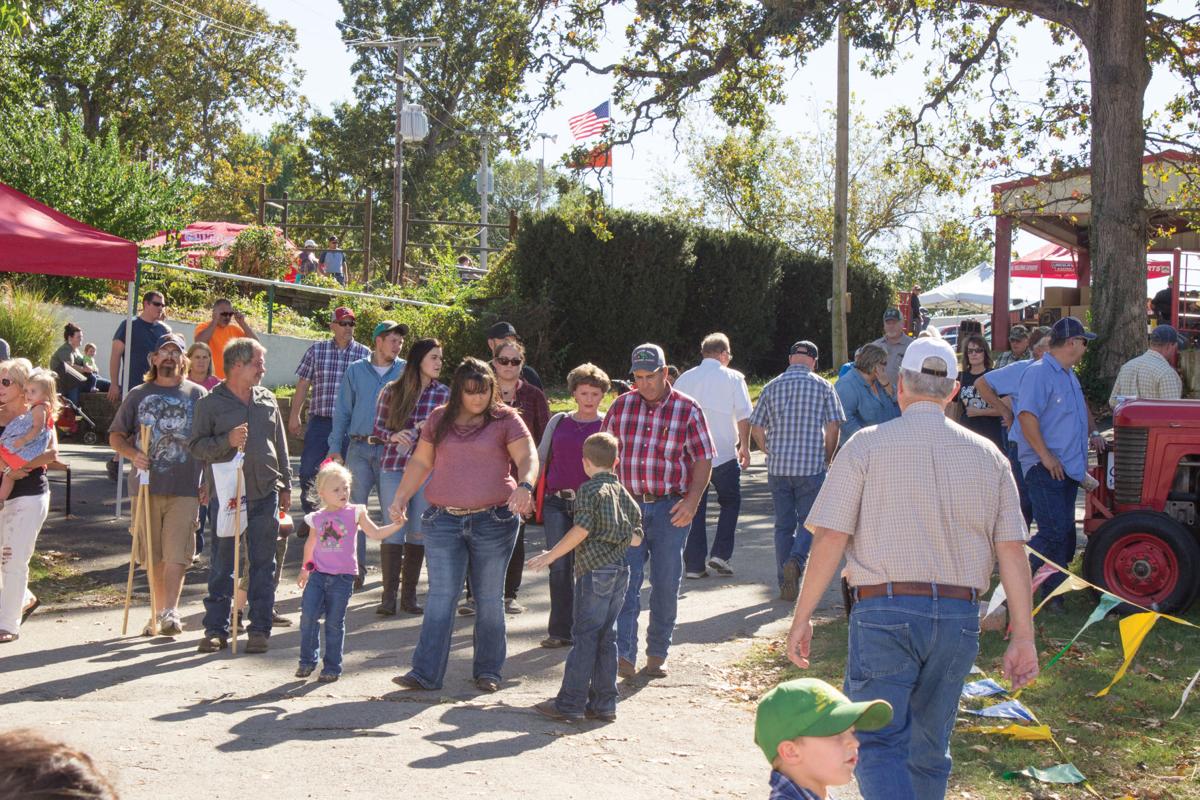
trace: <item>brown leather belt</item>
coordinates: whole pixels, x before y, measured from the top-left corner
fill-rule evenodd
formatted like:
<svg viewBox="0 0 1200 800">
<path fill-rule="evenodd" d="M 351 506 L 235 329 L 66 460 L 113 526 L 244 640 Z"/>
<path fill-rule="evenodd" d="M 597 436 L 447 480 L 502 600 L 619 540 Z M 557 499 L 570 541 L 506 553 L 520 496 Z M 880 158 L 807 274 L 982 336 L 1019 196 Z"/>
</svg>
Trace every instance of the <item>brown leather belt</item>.
<svg viewBox="0 0 1200 800">
<path fill-rule="evenodd" d="M 886 596 L 910 596 L 935 597 L 972 601 L 978 601 L 978 591 L 973 588 L 950 585 L 918 582 L 894 582 L 890 583 L 854 587 L 852 591 L 857 599 L 868 599 Z"/>
<path fill-rule="evenodd" d="M 447 506 L 442 508 L 449 515 L 461 517 L 480 513 L 492 510 L 493 506 L 474 508 L 452 507 Z"/>
<path fill-rule="evenodd" d="M 550 496 L 556 497 L 568 501 L 574 501 L 576 495 L 576 491 L 572 489 L 564 489 L 551 492 Z"/>
<path fill-rule="evenodd" d="M 652 503 L 667 499 L 678 499 L 683 496 L 675 492 L 663 495 L 659 495 L 647 493 L 637 493 L 632 495 L 637 502 L 644 503 Z"/>
<path fill-rule="evenodd" d="M 376 437 L 373 435 L 350 435 L 350 439 L 355 442 L 366 443 L 370 445 L 383 445 L 388 444 L 386 440 Z"/>
</svg>

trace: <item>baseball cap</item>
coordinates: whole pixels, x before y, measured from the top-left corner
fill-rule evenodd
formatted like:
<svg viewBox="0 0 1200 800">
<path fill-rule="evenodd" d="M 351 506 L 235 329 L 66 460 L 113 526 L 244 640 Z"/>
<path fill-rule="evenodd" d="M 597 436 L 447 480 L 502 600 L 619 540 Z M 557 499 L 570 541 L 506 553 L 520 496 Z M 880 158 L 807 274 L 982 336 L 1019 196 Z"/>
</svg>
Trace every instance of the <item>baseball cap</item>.
<svg viewBox="0 0 1200 800">
<path fill-rule="evenodd" d="M 183 337 L 177 333 L 169 333 L 161 336 L 158 340 L 154 351 L 159 350 L 169 345 L 174 345 L 182 352 L 186 352 L 187 346 Z"/>
<path fill-rule="evenodd" d="M 1082 338 L 1089 341 L 1097 338 L 1096 334 L 1088 332 L 1080 320 L 1072 316 L 1060 318 L 1053 326 L 1051 335 L 1053 339 L 1060 340 L 1067 340 L 1075 338 Z"/>
<path fill-rule="evenodd" d="M 817 346 L 813 342 L 806 340 L 802 340 L 794 343 L 789 349 L 789 355 L 800 354 L 807 355 L 817 360 L 819 353 Z"/>
<path fill-rule="evenodd" d="M 333 316 L 334 322 L 340 322 L 347 319 L 352 320 L 356 319 L 354 311 L 347 307 L 338 307 L 334 311 Z"/>
<path fill-rule="evenodd" d="M 311 239 L 307 239 L 303 244 L 303 248 L 317 248 L 317 243 Z"/>
<path fill-rule="evenodd" d="M 409 335 L 409 327 L 403 323 L 398 323 L 392 320 L 385 320 L 378 323 L 375 327 L 372 334 L 373 339 L 391 332 L 396 332 L 403 336 Z"/>
<path fill-rule="evenodd" d="M 1150 334 L 1149 338 L 1151 342 L 1165 344 L 1178 343 L 1178 331 L 1172 326 L 1167 324 L 1163 324 L 1156 327 Z"/>
<path fill-rule="evenodd" d="M 334 235 L 332 235 L 328 237 L 328 241 L 336 243 L 339 241 L 338 237 Z"/>
<path fill-rule="evenodd" d="M 645 343 L 634 348 L 631 359 L 631 372 L 638 370 L 651 371 L 657 371 L 666 365 L 664 350 L 659 346 L 652 343 Z"/>
<path fill-rule="evenodd" d="M 1008 335 L 1009 341 L 1022 341 L 1027 339 L 1030 337 L 1030 333 L 1027 327 L 1023 325 L 1018 324 L 1011 327 Z"/>
<path fill-rule="evenodd" d="M 865 731 L 879 730 L 892 720 L 892 707 L 884 700 L 853 702 L 833 686 L 819 679 L 801 678 L 782 683 L 766 693 L 758 704 L 755 721 L 755 741 L 769 761 L 775 760 L 780 742 L 802 736 L 828 737 L 838 735 L 853 726 Z"/>
<path fill-rule="evenodd" d="M 901 312 L 896 307 L 890 307 L 883 313 L 883 319 L 885 322 L 891 320 L 902 320 Z"/>
<path fill-rule="evenodd" d="M 510 322 L 504 321 L 499 321 L 491 326 L 487 332 L 487 338 L 492 339 L 504 339 L 517 336 L 517 332 Z"/>
<path fill-rule="evenodd" d="M 943 339 L 930 337 L 913 340 L 906 349 L 901 362 L 901 369 L 930 374 L 938 374 L 924 368 L 924 362 L 930 358 L 936 358 L 941 360 L 945 363 L 946 371 L 945 377 L 953 380 L 957 378 L 958 370 L 957 358 L 954 348 Z"/>
</svg>

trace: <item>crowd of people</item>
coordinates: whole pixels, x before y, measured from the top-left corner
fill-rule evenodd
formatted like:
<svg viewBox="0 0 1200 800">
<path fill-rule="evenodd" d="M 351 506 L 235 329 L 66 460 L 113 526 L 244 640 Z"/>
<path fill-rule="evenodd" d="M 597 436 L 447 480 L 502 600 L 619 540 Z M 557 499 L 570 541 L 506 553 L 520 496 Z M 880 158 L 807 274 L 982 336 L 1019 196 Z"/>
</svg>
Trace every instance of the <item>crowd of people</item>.
<svg viewBox="0 0 1200 800">
<path fill-rule="evenodd" d="M 272 391 L 262 385 L 268 351 L 231 301 L 219 298 L 191 344 L 164 323 L 165 297 L 149 291 L 137 318 L 116 332 L 107 388 L 79 349 L 83 332 L 68 324 L 52 371 L 15 358 L 0 363 L 0 544 L 3 548 L 0 642 L 13 641 L 36 601 L 27 590 L 28 563 L 49 504 L 44 468 L 58 457 L 53 430 L 58 367 L 69 366 L 118 404 L 108 443 L 149 484 L 138 511 L 150 533 L 135 555 L 151 569 L 155 614 L 142 632 L 178 637 L 184 627 L 179 605 L 183 579 L 208 528 L 210 561 L 199 653 L 222 651 L 247 623 L 246 653 L 267 652 L 273 627 L 292 623 L 274 609 L 290 532 L 293 478 L 287 434 L 303 438 L 298 475 L 302 561 L 301 650 L 296 675 L 334 682 L 341 675 L 347 603 L 367 575 L 367 537 L 380 540 L 381 615 L 424 615 L 410 668 L 393 681 L 411 692 L 442 688 L 456 615 L 473 616 L 473 680 L 480 692 L 496 692 L 505 680 L 506 616 L 526 610 L 517 600 L 524 570 L 549 569 L 551 602 L 543 648 L 569 648 L 560 692 L 535 710 L 556 720 L 616 719 L 618 677 L 667 675 L 681 582 L 733 576 L 741 490 L 752 442 L 763 452 L 774 511 L 775 571 L 780 600 L 796 602 L 787 653 L 807 667 L 813 615 L 829 583 L 840 577 L 852 621 L 844 696 L 818 681 L 780 689 L 762 701 L 759 743 L 775 767 L 777 797 L 824 796 L 797 765 L 814 761 L 797 737 L 837 737 L 859 720 L 855 771 L 865 798 L 942 797 L 950 767 L 947 745 L 961 685 L 977 655 L 980 597 L 998 562 L 1013 629 L 1004 668 L 1016 688 L 1036 676 L 1030 574 L 1041 562 L 1024 554 L 1030 521 L 1037 521 L 1033 550 L 1064 565 L 1075 549 L 1074 505 L 1080 485 L 1089 490 L 1088 448 L 1104 448 L 1073 371 L 1094 335 L 1069 316 L 1049 328 L 1012 328 L 1008 350 L 995 359 L 984 335 L 964 336 L 958 352 L 932 331 L 910 337 L 896 308 L 884 312 L 881 338 L 861 346 L 834 385 L 816 372 L 819 348 L 805 339 L 789 347 L 786 367 L 752 403 L 744 375 L 731 368 L 732 343 L 722 332 L 704 337 L 699 365 L 673 377 L 662 347 L 645 342 L 630 353 L 629 376 L 605 412 L 599 408 L 617 383 L 595 364 L 579 364 L 565 378 L 575 408 L 554 415 L 513 325 L 500 321 L 488 331 L 486 360 L 467 357 L 446 372 L 440 341 L 424 337 L 408 345 L 409 327 L 386 319 L 372 329 L 368 346 L 355 341 L 356 313 L 347 306 L 333 311 L 329 338 L 310 345 L 296 369 L 297 388 L 286 420 Z M 1162 325 L 1149 335 L 1149 350 L 1122 369 L 1112 399 L 1179 396 L 1174 330 Z M 526 559 L 524 524 L 541 520 L 548 550 Z M 227 463 L 237 464 L 241 493 L 230 495 L 217 477 Z M 644 650 L 638 628 L 645 579 L 651 586 Z M 706 510 L 711 487 L 719 509 L 711 541 Z M 424 607 L 416 595 L 423 564 L 429 581 Z M 243 542 L 244 570 L 234 563 L 236 541 Z M 780 722 L 780 707 L 808 722 Z"/>
</svg>

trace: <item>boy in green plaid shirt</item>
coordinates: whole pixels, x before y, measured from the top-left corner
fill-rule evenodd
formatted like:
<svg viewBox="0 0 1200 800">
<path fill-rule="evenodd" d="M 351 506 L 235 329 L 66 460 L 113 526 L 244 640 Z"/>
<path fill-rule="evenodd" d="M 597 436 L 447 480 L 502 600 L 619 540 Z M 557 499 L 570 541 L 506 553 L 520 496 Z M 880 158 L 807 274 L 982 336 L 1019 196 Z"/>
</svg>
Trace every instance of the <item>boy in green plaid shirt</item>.
<svg viewBox="0 0 1200 800">
<path fill-rule="evenodd" d="M 630 573 L 625 558 L 628 546 L 641 544 L 641 509 L 613 472 L 617 462 L 618 440 L 610 433 L 596 433 L 584 440 L 582 465 L 589 478 L 577 491 L 574 504 L 574 525 L 554 548 L 529 560 L 525 566 L 531 570 L 547 568 L 552 562 L 575 549 L 575 580 L 572 635 L 573 645 L 566 662 L 563 682 L 557 697 L 534 706 L 539 713 L 559 721 L 576 721 L 584 717 L 609 722 L 616 721 L 617 679 L 616 620 L 624 602 Z"/>
</svg>

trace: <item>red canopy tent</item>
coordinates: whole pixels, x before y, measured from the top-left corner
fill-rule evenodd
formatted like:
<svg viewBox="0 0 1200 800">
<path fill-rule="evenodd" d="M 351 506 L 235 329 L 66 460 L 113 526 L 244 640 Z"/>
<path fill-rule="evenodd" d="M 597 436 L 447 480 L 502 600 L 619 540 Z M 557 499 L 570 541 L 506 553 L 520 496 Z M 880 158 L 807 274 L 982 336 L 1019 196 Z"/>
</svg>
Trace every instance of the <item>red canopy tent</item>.
<svg viewBox="0 0 1200 800">
<path fill-rule="evenodd" d="M 84 224 L 0 182 L 0 271 L 133 281 L 136 273 L 138 249 L 134 243 Z"/>
<path fill-rule="evenodd" d="M 1077 267 L 1079 259 L 1075 250 L 1051 243 L 1037 249 L 1025 256 L 1011 262 L 1011 277 L 1078 279 Z M 1147 261 L 1148 278 L 1165 278 L 1170 276 L 1172 263 L 1169 259 L 1151 259 Z"/>
<path fill-rule="evenodd" d="M 196 221 L 177 231 L 161 231 L 156 236 L 139 243 L 141 247 L 150 248 L 164 247 L 170 242 L 186 253 L 187 266 L 198 267 L 203 257 L 207 254 L 220 261 L 228 255 L 230 247 L 238 236 L 249 225 L 220 221 Z M 285 239 L 286 244 L 291 251 L 298 251 L 296 245 Z M 274 228 L 277 233 L 282 236 L 280 229 Z"/>
</svg>

